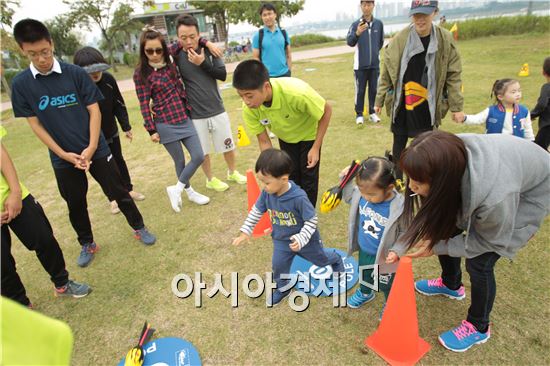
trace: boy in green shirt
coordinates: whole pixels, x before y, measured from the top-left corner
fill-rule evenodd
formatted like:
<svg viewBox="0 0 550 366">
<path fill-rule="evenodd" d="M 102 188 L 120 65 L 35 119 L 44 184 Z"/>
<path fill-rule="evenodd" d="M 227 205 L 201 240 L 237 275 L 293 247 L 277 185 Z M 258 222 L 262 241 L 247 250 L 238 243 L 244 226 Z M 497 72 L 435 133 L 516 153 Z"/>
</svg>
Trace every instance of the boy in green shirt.
<svg viewBox="0 0 550 366">
<path fill-rule="evenodd" d="M 0 162 L 0 178 L 1 264 L 1 295 L 16 301 L 25 306 L 32 307 L 20 278 L 16 271 L 16 264 L 11 252 L 11 240 L 10 229 L 29 250 L 35 251 L 37 256 L 43 267 L 48 273 L 55 287 L 54 294 L 58 296 L 69 296 L 77 298 L 86 296 L 92 290 L 88 285 L 75 282 L 69 279 L 69 275 L 66 269 L 63 254 L 55 237 L 49 222 L 41 206 L 29 192 L 26 187 L 19 182 L 15 168 L 9 154 L 2 143 L 1 147 Z M 6 130 L 0 125 L 0 141 L 6 134 Z"/>
<path fill-rule="evenodd" d="M 269 78 L 269 74 L 265 66 L 257 60 L 248 60 L 240 63 L 235 70 L 233 77 L 233 84 L 243 101 L 243 118 L 249 130 L 257 136 L 261 151 L 273 147 L 265 127 L 270 129 L 279 139 L 281 149 L 289 154 L 294 164 L 293 171 L 289 178 L 301 187 L 306 193 L 314 207 L 317 201 L 321 145 L 330 121 L 332 110 L 331 106 L 310 86 L 302 80 L 295 78 Z"/>
</svg>

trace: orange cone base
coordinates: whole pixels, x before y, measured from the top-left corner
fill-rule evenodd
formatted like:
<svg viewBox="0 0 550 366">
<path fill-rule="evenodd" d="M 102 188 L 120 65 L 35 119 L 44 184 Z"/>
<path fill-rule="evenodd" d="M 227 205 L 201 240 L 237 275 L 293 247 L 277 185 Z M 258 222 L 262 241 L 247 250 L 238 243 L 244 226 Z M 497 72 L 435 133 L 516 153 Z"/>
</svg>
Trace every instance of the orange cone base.
<svg viewBox="0 0 550 366">
<path fill-rule="evenodd" d="M 426 341 L 421 338 L 417 338 L 418 346 L 417 353 L 414 355 L 404 355 L 403 359 L 399 358 L 395 349 L 389 349 L 387 345 L 382 344 L 383 342 L 378 341 L 377 335 L 377 331 L 370 336 L 365 339 L 365 345 L 367 346 L 376 353 L 389 364 L 393 366 L 402 365 L 413 365 L 417 363 L 431 348 L 431 347 Z"/>
<path fill-rule="evenodd" d="M 255 237 L 259 237 L 267 235 L 271 233 L 272 229 L 268 215 L 265 213 L 255 227 L 252 236 Z"/>
</svg>

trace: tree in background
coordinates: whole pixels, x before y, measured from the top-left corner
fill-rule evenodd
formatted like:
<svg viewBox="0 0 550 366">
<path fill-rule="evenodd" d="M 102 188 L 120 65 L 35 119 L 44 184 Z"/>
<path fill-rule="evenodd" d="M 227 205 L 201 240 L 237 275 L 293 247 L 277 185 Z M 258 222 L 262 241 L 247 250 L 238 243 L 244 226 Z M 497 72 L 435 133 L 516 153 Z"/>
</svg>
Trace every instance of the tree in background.
<svg viewBox="0 0 550 366">
<path fill-rule="evenodd" d="M 140 3 L 143 5 L 150 5 L 153 1 L 123 0 L 62 0 L 65 4 L 69 5 L 70 9 L 68 15 L 75 24 L 79 24 L 88 28 L 93 24 L 97 25 L 100 29 L 103 38 L 106 43 L 109 62 L 113 67 L 113 71 L 117 71 L 116 66 L 113 61 L 114 43 L 114 30 L 109 30 L 114 23 L 115 18 L 115 14 L 119 14 L 117 18 L 122 18 L 122 13 L 130 11 L 127 15 L 128 17 L 133 9 L 132 5 L 136 5 Z"/>
<path fill-rule="evenodd" d="M 75 25 L 72 19 L 65 15 L 59 15 L 51 20 L 44 22 L 50 33 L 54 46 L 54 52 L 57 57 L 63 59 L 63 56 L 71 56 L 82 46 L 78 36 L 73 31 Z"/>
<path fill-rule="evenodd" d="M 21 51 L 10 32 L 5 28 L 11 28 L 14 12 L 20 5 L 20 0 L 0 0 L 0 42 L 2 47 L 2 51 L 8 51 L 10 59 L 18 69 L 28 66 L 28 61 Z M 2 87 L 11 98 L 11 89 L 8 81 L 6 78 L 4 67 L 5 67 L 3 57 L 0 57 L 1 61 L 0 70 Z"/>
<path fill-rule="evenodd" d="M 247 22 L 256 26 L 262 26 L 261 16 L 259 16 L 258 11 L 262 3 L 261 1 L 191 1 L 188 3 L 198 9 L 204 10 L 206 16 L 212 17 L 216 25 L 219 41 L 225 42 L 226 46 L 228 41 L 229 25 L 241 22 Z M 277 10 L 279 22 L 282 17 L 289 17 L 298 13 L 303 7 L 305 0 L 284 0 L 273 2 Z"/>
</svg>

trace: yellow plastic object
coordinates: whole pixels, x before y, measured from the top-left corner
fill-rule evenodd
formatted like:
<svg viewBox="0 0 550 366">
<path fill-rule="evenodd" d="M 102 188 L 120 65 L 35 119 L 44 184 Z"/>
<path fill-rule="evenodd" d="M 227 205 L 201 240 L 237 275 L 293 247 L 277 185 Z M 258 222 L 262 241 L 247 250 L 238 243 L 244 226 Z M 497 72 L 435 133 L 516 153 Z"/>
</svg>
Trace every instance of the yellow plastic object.
<svg viewBox="0 0 550 366">
<path fill-rule="evenodd" d="M 237 146 L 242 147 L 247 146 L 250 144 L 250 140 L 245 131 L 244 127 L 241 125 L 239 125 L 237 131 Z"/>
</svg>

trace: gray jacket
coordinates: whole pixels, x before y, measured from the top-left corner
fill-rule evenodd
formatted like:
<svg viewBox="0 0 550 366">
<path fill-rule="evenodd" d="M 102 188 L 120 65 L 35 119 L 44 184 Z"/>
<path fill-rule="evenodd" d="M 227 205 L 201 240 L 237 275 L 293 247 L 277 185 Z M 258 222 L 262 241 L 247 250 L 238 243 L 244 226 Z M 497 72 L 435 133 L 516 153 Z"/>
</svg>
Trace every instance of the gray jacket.
<svg viewBox="0 0 550 366">
<path fill-rule="evenodd" d="M 499 134 L 460 134 L 459 136 L 465 143 L 468 156 L 467 168 L 462 179 L 462 214 L 457 221 L 457 226 L 466 232 L 445 242 L 441 241 L 433 247 L 434 255 L 446 254 L 455 257 L 473 258 L 487 252 L 495 252 L 504 257 L 513 258 L 518 250 L 522 248 L 539 229 L 544 219 L 550 212 L 550 154 L 532 142 L 512 136 Z"/>
<path fill-rule="evenodd" d="M 394 247 L 398 237 L 403 231 L 400 224 L 399 219 L 403 211 L 404 203 L 404 197 L 394 189 L 395 196 L 390 205 L 390 216 L 381 239 L 379 248 L 376 255 L 376 259 L 375 263 L 379 265 L 379 273 L 383 274 L 392 273 L 396 271 L 398 263 L 390 264 L 385 264 L 385 259 L 390 249 L 395 251 L 399 254 L 404 253 L 404 248 L 397 250 Z M 354 184 L 348 183 L 343 190 L 343 200 L 350 205 L 350 211 L 348 225 L 348 256 L 352 256 L 354 252 L 359 250 L 358 238 L 357 237 L 359 222 L 359 203 L 361 196 L 359 189 Z"/>
</svg>

